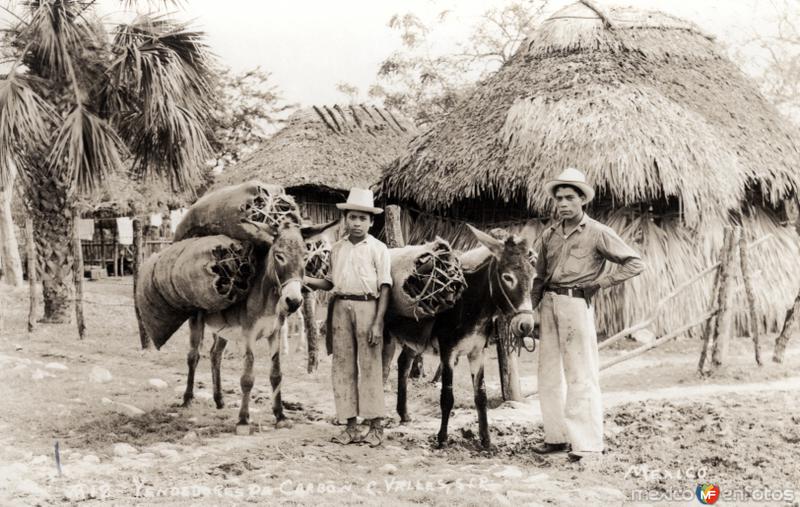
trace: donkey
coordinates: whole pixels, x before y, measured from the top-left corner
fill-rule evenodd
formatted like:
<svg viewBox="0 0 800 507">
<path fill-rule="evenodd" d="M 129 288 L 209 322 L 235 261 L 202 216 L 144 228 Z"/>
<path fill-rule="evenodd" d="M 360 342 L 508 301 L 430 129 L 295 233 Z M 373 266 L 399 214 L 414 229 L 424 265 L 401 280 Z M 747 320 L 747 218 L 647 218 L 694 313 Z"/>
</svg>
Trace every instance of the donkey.
<svg viewBox="0 0 800 507">
<path fill-rule="evenodd" d="M 510 318 L 512 334 L 519 338 L 529 336 L 534 327 L 531 294 L 534 270 L 528 258 L 529 248 L 527 240 L 517 235 L 510 235 L 502 241 L 472 227 L 468 226 L 482 245 L 460 255 L 467 285 L 461 297 L 452 308 L 432 318 L 418 322 L 408 318 L 392 317 L 386 322 L 386 332 L 404 346 L 398 360 L 398 381 L 397 410 L 402 422 L 410 421 L 407 406 L 407 381 L 415 355 L 429 347 L 439 352 L 442 367 L 441 422 L 438 438 L 438 448 L 447 447 L 448 423 L 454 403 L 453 392 L 453 367 L 458 356 L 465 353 L 469 361 L 473 384 L 475 405 L 478 413 L 480 442 L 485 449 L 491 446 L 487 416 L 487 400 L 484 378 L 484 353 L 495 317 L 501 314 Z"/>
<path fill-rule="evenodd" d="M 303 304 L 302 292 L 306 250 L 305 239 L 316 235 L 333 224 L 318 225 L 300 228 L 294 221 L 282 224 L 267 252 L 262 247 L 256 282 L 245 299 L 218 313 L 198 312 L 190 318 L 190 348 L 187 358 L 189 371 L 183 406 L 189 406 L 193 398 L 194 377 L 206 325 L 214 329 L 211 355 L 213 395 L 217 409 L 224 408 L 220 375 L 222 354 L 233 331 L 239 330 L 245 346 L 244 371 L 241 377 L 242 400 L 236 432 L 249 430 L 249 400 L 254 381 L 253 367 L 255 341 L 266 337 L 268 355 L 271 359 L 270 381 L 273 391 L 272 405 L 277 427 L 289 427 L 290 423 L 284 414 L 281 393 L 280 343 L 279 332 L 286 318 Z"/>
</svg>

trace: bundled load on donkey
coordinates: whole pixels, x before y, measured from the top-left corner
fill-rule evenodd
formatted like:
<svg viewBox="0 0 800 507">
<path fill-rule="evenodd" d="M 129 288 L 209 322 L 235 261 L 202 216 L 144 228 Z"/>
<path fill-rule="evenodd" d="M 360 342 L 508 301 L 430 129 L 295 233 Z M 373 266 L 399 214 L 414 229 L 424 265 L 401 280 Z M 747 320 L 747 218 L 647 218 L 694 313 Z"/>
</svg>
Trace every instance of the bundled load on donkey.
<svg viewBox="0 0 800 507">
<path fill-rule="evenodd" d="M 275 185 L 268 185 L 255 180 L 237 185 L 222 188 L 205 195 L 191 206 L 176 229 L 175 240 L 179 241 L 186 238 L 216 235 L 224 235 L 238 240 L 252 242 L 258 245 L 268 245 L 272 243 L 277 230 L 284 221 L 291 220 L 299 225 L 301 221 L 298 207 L 293 198 L 287 195 L 282 187 Z"/>
<path fill-rule="evenodd" d="M 421 245 L 412 245 L 399 248 L 390 249 L 391 263 L 391 271 L 393 280 L 392 295 L 388 311 L 389 315 L 412 318 L 418 320 L 432 317 L 452 307 L 461 295 L 465 287 L 465 280 L 460 262 L 447 241 L 437 237 L 435 240 Z"/>
<path fill-rule="evenodd" d="M 221 234 L 207 237 L 186 239 L 173 244 L 161 252 L 150 257 L 142 266 L 136 297 L 143 325 L 156 347 L 160 348 L 193 312 L 199 309 L 210 311 L 220 311 L 243 299 L 250 290 L 257 267 L 253 248 L 249 243 L 237 241 Z"/>
<path fill-rule="evenodd" d="M 150 257 L 142 266 L 136 297 L 142 324 L 156 347 L 160 348 L 169 338 L 196 311 L 219 312 L 245 299 L 252 287 L 263 256 L 284 223 L 300 223 L 299 209 L 291 196 L 286 195 L 281 187 L 253 181 L 211 192 L 196 202 L 189 210 L 177 228 L 175 238 L 176 242 L 161 252 Z M 321 247 L 307 262 L 324 269 L 324 252 Z"/>
</svg>

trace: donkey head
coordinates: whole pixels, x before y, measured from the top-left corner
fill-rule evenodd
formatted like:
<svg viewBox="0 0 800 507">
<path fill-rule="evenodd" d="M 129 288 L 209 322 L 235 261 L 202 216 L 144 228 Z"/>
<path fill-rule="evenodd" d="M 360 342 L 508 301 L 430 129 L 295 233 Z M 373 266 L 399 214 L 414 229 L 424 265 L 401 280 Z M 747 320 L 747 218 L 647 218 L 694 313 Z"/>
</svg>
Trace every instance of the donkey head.
<svg viewBox="0 0 800 507">
<path fill-rule="evenodd" d="M 511 330 L 518 337 L 529 336 L 534 328 L 531 294 L 534 275 L 534 269 L 529 258 L 529 245 L 527 240 L 520 236 L 506 233 L 502 235 L 495 235 L 504 238 L 500 239 L 469 226 L 469 228 L 481 244 L 486 247 L 494 258 L 494 265 L 490 272 L 490 290 L 493 300 L 504 314 L 512 317 L 511 324 Z"/>
</svg>

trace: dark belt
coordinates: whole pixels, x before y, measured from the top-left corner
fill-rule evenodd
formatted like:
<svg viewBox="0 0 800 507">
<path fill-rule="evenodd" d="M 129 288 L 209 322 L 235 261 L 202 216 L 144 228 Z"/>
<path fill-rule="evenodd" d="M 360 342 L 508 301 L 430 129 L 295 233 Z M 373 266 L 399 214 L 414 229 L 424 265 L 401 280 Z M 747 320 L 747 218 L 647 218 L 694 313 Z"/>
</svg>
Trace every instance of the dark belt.
<svg viewBox="0 0 800 507">
<path fill-rule="evenodd" d="M 354 295 L 348 294 L 339 294 L 335 295 L 335 299 L 347 300 L 362 301 L 368 301 L 377 300 L 378 298 L 371 294 Z"/>
<path fill-rule="evenodd" d="M 552 287 L 548 286 L 544 291 L 552 292 L 557 294 L 562 295 L 573 297 L 586 299 L 586 297 L 583 289 L 579 288 L 567 287 Z"/>
</svg>

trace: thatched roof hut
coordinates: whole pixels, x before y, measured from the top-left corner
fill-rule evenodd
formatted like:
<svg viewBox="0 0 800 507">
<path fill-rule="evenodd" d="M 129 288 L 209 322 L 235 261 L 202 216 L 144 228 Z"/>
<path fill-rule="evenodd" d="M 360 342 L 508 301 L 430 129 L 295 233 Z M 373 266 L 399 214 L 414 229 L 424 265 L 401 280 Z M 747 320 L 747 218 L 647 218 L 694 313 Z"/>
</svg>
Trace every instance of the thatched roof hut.
<svg viewBox="0 0 800 507">
<path fill-rule="evenodd" d="M 596 302 L 601 326 L 612 332 L 647 314 L 659 297 L 715 259 L 723 223 L 743 223 L 749 238 L 772 232 L 774 239 L 759 248 L 762 323 L 772 327 L 781 320 L 800 279 L 793 259 L 799 251 L 795 232 L 780 225 L 785 218 L 784 201 L 798 194 L 800 153 L 798 133 L 759 92 L 756 86 L 726 57 L 714 40 L 693 24 L 663 13 L 624 8 L 602 9 L 585 0 L 559 10 L 536 29 L 507 64 L 484 81 L 449 114 L 412 142 L 409 150 L 385 171 L 378 188 L 386 199 L 420 211 L 425 220 L 424 235 L 438 234 L 459 241 L 464 228 L 452 226 L 454 217 L 486 225 L 526 223 L 535 234 L 552 212 L 542 184 L 570 165 L 584 170 L 599 192 L 590 212 L 606 221 L 642 251 L 650 267 L 645 274 Z M 688 312 L 707 306 L 706 290 L 700 287 L 681 301 Z M 659 327 L 665 328 L 685 320 L 687 314 L 666 317 Z"/>
<path fill-rule="evenodd" d="M 370 187 L 378 181 L 382 168 L 400 155 L 417 132 L 413 123 L 397 113 L 378 107 L 361 105 L 335 106 L 315 106 L 299 110 L 291 115 L 286 126 L 264 142 L 260 148 L 238 164 L 223 172 L 218 179 L 217 185 L 226 185 L 256 179 L 281 185 L 297 198 L 298 202 L 311 219 L 317 221 L 329 220 L 339 215 L 333 204 L 342 201 L 351 187 Z"/>
</svg>

